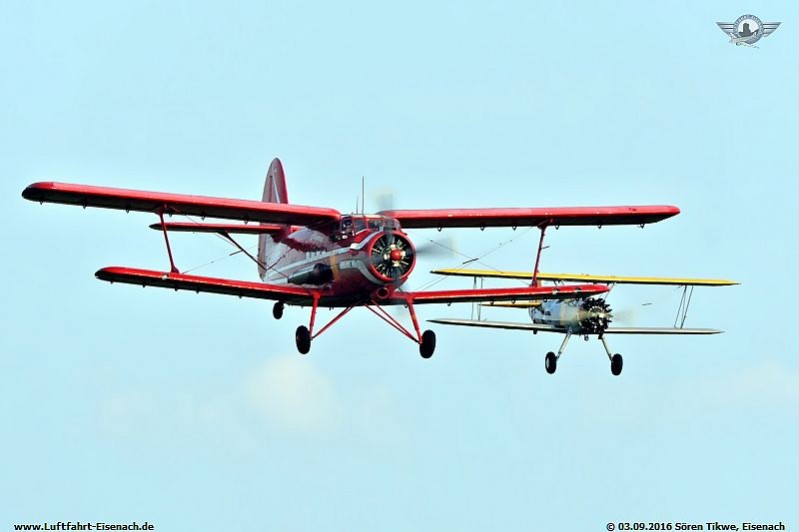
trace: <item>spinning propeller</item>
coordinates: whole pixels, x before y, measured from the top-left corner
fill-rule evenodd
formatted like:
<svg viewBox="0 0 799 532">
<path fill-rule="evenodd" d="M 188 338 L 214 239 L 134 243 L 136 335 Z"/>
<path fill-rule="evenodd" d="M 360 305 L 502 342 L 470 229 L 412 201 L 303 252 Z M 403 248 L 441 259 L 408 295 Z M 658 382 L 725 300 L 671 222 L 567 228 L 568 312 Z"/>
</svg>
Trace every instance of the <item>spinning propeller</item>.
<svg viewBox="0 0 799 532">
<path fill-rule="evenodd" d="M 452 236 L 443 236 L 445 237 L 418 243 L 415 248 L 416 255 L 428 258 L 450 258 L 462 255 L 459 251 L 457 242 Z M 377 212 L 394 210 L 396 203 L 396 194 L 392 188 L 385 188 L 378 191 L 374 196 L 373 202 L 377 205 Z"/>
</svg>

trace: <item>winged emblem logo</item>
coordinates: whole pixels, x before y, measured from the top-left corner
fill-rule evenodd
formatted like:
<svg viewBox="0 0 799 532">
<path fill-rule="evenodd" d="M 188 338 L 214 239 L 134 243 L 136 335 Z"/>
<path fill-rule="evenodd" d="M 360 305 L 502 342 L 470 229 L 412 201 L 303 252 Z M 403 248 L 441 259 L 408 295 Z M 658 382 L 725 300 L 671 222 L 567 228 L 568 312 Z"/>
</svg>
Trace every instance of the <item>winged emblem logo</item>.
<svg viewBox="0 0 799 532">
<path fill-rule="evenodd" d="M 763 22 L 757 17 L 750 14 L 740 16 L 735 22 L 717 22 L 718 27 L 727 34 L 731 38 L 729 42 L 738 46 L 745 46 L 759 48 L 754 44 L 764 37 L 768 36 L 776 30 L 781 23 L 779 22 Z"/>
</svg>

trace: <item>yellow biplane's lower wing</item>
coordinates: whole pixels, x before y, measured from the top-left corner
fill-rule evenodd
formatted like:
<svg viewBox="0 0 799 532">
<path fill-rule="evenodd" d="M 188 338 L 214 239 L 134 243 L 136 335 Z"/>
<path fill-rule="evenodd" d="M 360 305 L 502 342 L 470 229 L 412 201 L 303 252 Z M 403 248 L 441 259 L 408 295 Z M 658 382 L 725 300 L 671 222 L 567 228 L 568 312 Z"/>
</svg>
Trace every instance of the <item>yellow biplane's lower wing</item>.
<svg viewBox="0 0 799 532">
<path fill-rule="evenodd" d="M 514 330 L 523 330 L 535 332 L 550 332 L 563 334 L 568 332 L 565 328 L 544 324 L 489 321 L 460 319 L 433 319 L 428 321 L 434 323 L 449 325 Z M 699 328 L 640 327 L 609 327 L 602 334 L 630 334 L 653 335 L 705 335 L 722 333 L 723 331 L 715 329 Z M 599 333 L 590 333 L 594 335 Z"/>
<path fill-rule="evenodd" d="M 735 281 L 718 279 L 648 277 L 618 276 L 606 275 L 559 273 L 547 273 L 539 272 L 537 276 L 538 281 L 561 282 L 585 282 L 605 284 L 669 285 L 674 286 L 727 286 L 740 284 Z M 438 275 L 472 277 L 532 280 L 533 272 L 462 269 L 440 269 L 430 272 Z"/>
</svg>

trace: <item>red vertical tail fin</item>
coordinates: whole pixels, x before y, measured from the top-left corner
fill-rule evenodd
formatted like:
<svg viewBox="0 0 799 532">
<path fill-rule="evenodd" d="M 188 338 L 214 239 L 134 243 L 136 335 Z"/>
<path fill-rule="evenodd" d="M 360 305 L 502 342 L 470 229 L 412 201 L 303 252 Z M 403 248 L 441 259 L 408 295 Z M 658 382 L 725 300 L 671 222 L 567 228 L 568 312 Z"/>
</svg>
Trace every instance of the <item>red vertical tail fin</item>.
<svg viewBox="0 0 799 532">
<path fill-rule="evenodd" d="M 263 192 L 262 201 L 266 203 L 274 203 L 289 204 L 284 171 L 281 161 L 276 157 L 271 163 L 267 172 Z M 262 280 L 265 278 L 266 271 L 264 267 L 267 263 L 267 252 L 274 243 L 276 239 L 271 235 L 259 235 L 258 253 L 259 269 L 259 274 Z M 278 240 L 282 235 L 277 235 Z"/>
<path fill-rule="evenodd" d="M 271 163 L 267 172 L 263 192 L 262 201 L 268 203 L 274 203 L 289 204 L 284 171 L 281 161 L 276 157 Z"/>
</svg>

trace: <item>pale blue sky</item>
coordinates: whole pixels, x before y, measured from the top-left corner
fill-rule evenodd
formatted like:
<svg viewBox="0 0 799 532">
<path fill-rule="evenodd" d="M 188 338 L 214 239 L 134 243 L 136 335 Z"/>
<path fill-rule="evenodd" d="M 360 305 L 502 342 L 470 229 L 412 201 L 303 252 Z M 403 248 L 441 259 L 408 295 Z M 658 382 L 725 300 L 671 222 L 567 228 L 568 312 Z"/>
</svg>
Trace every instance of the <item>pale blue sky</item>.
<svg viewBox="0 0 799 532">
<path fill-rule="evenodd" d="M 172 2 L 5 2 L 0 7 L 0 214 L 5 230 L 0 348 L 0 526 L 38 520 L 151 520 L 159 530 L 602 530 L 609 520 L 783 520 L 797 526 L 799 367 L 793 301 L 797 150 L 797 5 L 792 2 L 432 3 Z M 315 342 L 309 357 L 296 354 L 292 330 L 307 319 L 307 310 L 291 309 L 276 323 L 269 303 L 100 283 L 92 275 L 101 266 L 167 267 L 165 253 L 152 216 L 31 204 L 19 198 L 24 185 L 42 179 L 244 198 L 260 198 L 263 176 L 274 155 L 285 164 L 290 198 L 297 203 L 352 209 L 364 174 L 369 190 L 394 187 L 399 207 L 543 206 L 642 203 L 676 203 L 684 213 L 652 228 L 563 229 L 552 234 L 542 267 L 551 271 L 727 277 L 743 282 L 738 288 L 698 290 L 687 324 L 723 328 L 727 334 L 706 338 L 614 338 L 612 346 L 625 356 L 624 374 L 614 379 L 598 342 L 573 342 L 553 377 L 544 373 L 543 354 L 560 344 L 558 336 L 436 327 L 439 345 L 433 360 L 421 360 L 416 347 L 365 311 L 355 312 Z M 617 309 L 656 302 L 631 316 L 637 324 L 669 325 L 679 299 L 675 290 L 629 289 L 611 295 Z M 756 50 L 730 46 L 715 24 L 748 12 L 784 24 Z M 230 250 L 214 237 L 179 235 L 173 240 L 179 267 L 186 269 L 223 256 Z M 530 268 L 536 236 L 528 233 L 485 259 L 492 267 Z M 455 231 L 460 250 L 472 257 L 518 234 L 509 230 Z M 255 280 L 256 268 L 234 257 L 197 272 Z M 419 264 L 411 285 L 424 286 L 431 266 L 456 266 L 457 258 Z M 466 316 L 468 307 L 424 307 L 423 318 Z M 526 315 L 496 311 L 496 318 L 525 320 Z M 416 231 L 417 242 L 440 234 Z"/>
</svg>

